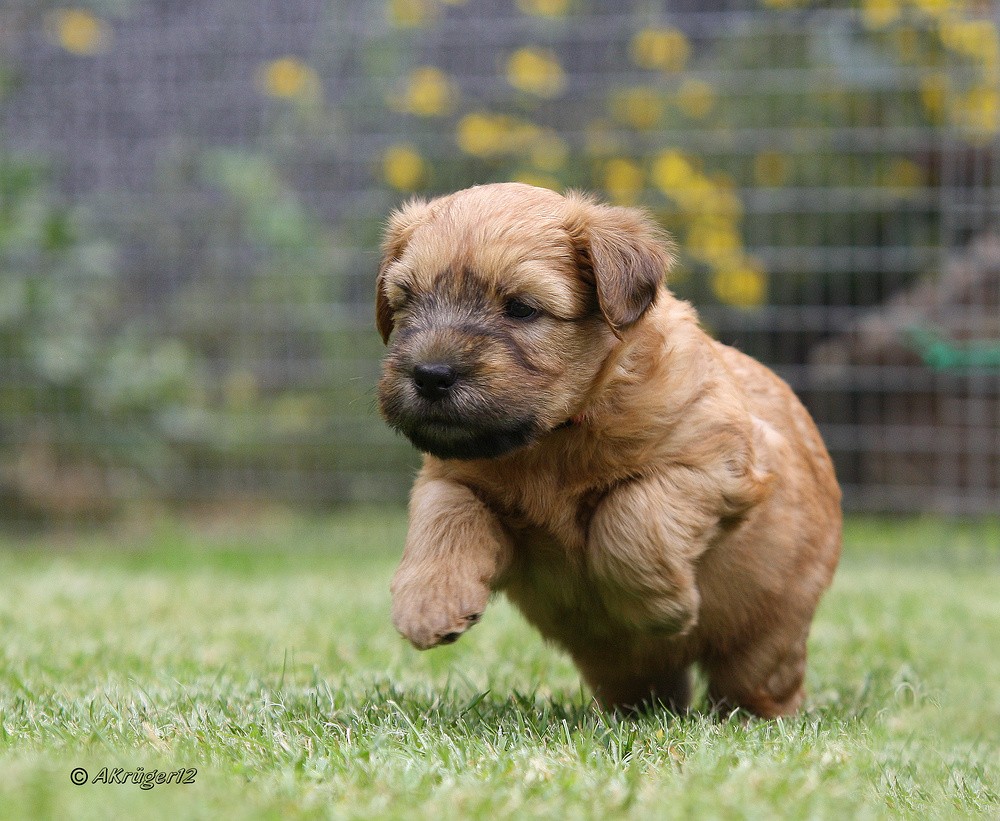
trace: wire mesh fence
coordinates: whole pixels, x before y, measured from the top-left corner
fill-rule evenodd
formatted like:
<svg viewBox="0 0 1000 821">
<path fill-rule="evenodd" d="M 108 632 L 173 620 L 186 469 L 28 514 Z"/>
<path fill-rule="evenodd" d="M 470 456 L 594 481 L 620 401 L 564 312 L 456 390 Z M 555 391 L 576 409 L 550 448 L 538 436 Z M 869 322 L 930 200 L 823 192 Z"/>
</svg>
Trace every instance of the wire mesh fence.
<svg viewBox="0 0 1000 821">
<path fill-rule="evenodd" d="M 149 498 L 183 503 L 274 498 L 308 504 L 403 499 L 417 459 L 378 421 L 374 400 L 380 350 L 371 307 L 379 229 L 387 211 L 407 197 L 507 179 L 591 190 L 614 202 L 645 207 L 676 236 L 683 254 L 671 288 L 696 304 L 709 331 L 773 366 L 808 403 L 833 454 L 849 509 L 1000 511 L 1000 42 L 996 2 L 717 0 L 624 4 L 603 0 L 270 0 L 93 0 L 72 5 L 4 0 L 0 30 L 0 516 L 50 518 L 109 516 Z"/>
</svg>

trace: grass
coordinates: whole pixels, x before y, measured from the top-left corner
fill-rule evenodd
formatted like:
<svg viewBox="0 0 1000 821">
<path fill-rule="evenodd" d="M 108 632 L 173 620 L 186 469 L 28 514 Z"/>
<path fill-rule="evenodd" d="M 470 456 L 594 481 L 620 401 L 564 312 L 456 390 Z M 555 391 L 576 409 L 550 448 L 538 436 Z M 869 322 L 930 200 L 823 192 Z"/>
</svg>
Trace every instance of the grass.
<svg viewBox="0 0 1000 821">
<path fill-rule="evenodd" d="M 405 647 L 389 624 L 387 583 L 406 528 L 401 512 L 367 511 L 316 519 L 273 516 L 251 525 L 199 528 L 166 522 L 132 533 L 0 540 L 0 818 L 498 818 L 997 818 L 1000 802 L 1000 521 L 954 525 L 938 520 L 850 522 L 842 567 L 813 627 L 807 710 L 794 719 L 771 722 L 654 713 L 624 720 L 595 711 L 567 659 L 541 642 L 504 602 L 495 602 L 480 625 L 455 645 L 422 654 Z M 90 774 L 195 768 L 192 784 L 71 784 L 70 771 L 78 766 Z"/>
</svg>

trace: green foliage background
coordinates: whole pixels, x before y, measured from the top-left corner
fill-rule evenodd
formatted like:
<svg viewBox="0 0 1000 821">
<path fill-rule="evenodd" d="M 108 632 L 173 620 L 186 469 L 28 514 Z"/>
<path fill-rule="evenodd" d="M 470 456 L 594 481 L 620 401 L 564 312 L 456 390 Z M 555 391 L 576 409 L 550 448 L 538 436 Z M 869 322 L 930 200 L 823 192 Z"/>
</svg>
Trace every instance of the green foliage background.
<svg viewBox="0 0 1000 821">
<path fill-rule="evenodd" d="M 252 71 L 263 114 L 256 137 L 241 145 L 213 144 L 179 132 L 145 190 L 65 192 L 58 157 L 41 155 L 0 135 L 0 417 L 0 513 L 6 516 L 105 516 L 147 499 L 282 498 L 313 503 L 403 496 L 415 455 L 380 426 L 373 408 L 379 343 L 369 326 L 370 295 L 380 223 L 391 206 L 412 194 L 429 195 L 484 181 L 518 179 L 555 188 L 585 187 L 619 203 L 646 206 L 677 236 L 684 254 L 672 287 L 701 306 L 709 326 L 777 306 L 872 304 L 926 271 L 910 263 L 883 275 L 863 263 L 846 272 L 823 267 L 843 246 L 933 248 L 941 244 L 942 144 L 974 159 L 994 147 L 1000 118 L 1000 45 L 990 4 L 920 0 L 868 0 L 836 4 L 773 0 L 747 4 L 738 15 L 671 16 L 668 6 L 621 7 L 582 0 L 524 0 L 499 7 L 481 0 L 375 0 L 330 8 L 301 53 L 260 60 Z M 14 3 L 0 42 L 0 109 L 17 96 L 24 78 L 17 38 L 40 36 L 61 60 L 96 61 L 123 46 L 119 29 L 146 6 L 124 1 L 57 4 Z M 476 18 L 504 33 L 490 46 L 446 49 L 450 28 Z M 792 344 L 799 359 L 812 338 Z"/>
</svg>

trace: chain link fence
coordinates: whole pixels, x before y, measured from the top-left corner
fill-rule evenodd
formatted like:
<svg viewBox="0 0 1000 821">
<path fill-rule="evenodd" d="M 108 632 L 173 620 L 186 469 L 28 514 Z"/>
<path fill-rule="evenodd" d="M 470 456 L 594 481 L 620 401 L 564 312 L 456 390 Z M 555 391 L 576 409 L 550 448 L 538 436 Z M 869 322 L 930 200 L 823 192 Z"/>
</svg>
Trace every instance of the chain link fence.
<svg viewBox="0 0 1000 821">
<path fill-rule="evenodd" d="M 92 519 L 116 515 L 147 499 L 192 504 L 278 499 L 308 505 L 403 499 L 418 459 L 378 421 L 373 397 L 381 348 L 371 320 L 379 226 L 389 210 L 403 199 L 500 179 L 591 190 L 614 202 L 646 207 L 677 237 L 684 255 L 671 287 L 696 304 L 709 331 L 773 366 L 805 400 L 822 428 L 852 510 L 973 512 L 1000 511 L 1000 36 L 996 2 L 717 0 L 624 4 L 603 0 L 83 0 L 73 5 L 4 0 L 0 25 L 0 519 Z"/>
</svg>

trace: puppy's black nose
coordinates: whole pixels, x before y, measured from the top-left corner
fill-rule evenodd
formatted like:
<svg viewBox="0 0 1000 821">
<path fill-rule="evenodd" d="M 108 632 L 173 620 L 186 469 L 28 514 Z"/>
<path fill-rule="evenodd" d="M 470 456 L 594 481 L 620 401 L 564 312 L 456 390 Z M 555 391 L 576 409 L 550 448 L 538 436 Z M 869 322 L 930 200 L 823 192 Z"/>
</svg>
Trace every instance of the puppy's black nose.
<svg viewBox="0 0 1000 821">
<path fill-rule="evenodd" d="M 421 364 L 414 367 L 412 377 L 417 392 L 423 397 L 430 400 L 439 400 L 448 394 L 457 377 L 454 369 L 447 364 Z"/>
</svg>

